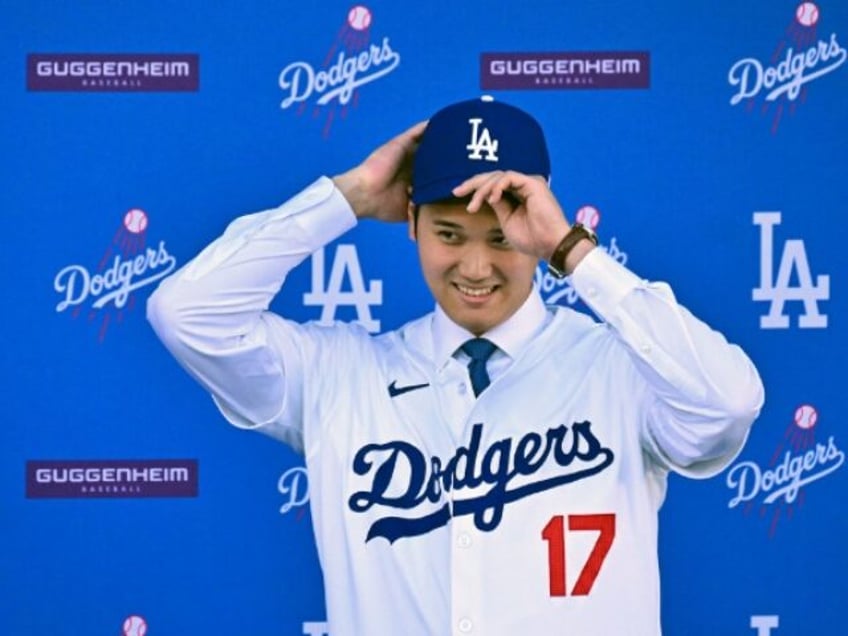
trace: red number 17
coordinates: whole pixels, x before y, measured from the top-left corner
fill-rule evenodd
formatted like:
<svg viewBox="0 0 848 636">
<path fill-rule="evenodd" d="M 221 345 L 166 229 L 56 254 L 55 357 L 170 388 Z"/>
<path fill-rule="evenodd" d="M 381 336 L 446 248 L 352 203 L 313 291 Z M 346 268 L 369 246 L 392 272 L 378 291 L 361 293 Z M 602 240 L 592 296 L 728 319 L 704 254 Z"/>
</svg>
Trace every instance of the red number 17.
<svg viewBox="0 0 848 636">
<path fill-rule="evenodd" d="M 600 532 L 598 538 L 589 556 L 578 577 L 571 594 L 575 596 L 588 595 L 615 538 L 615 514 L 593 514 L 591 515 L 568 515 L 568 530 L 573 532 L 591 530 Z M 541 533 L 543 540 L 548 541 L 548 551 L 550 596 L 555 597 L 566 596 L 566 563 L 564 518 L 561 514 L 551 518 Z"/>
</svg>

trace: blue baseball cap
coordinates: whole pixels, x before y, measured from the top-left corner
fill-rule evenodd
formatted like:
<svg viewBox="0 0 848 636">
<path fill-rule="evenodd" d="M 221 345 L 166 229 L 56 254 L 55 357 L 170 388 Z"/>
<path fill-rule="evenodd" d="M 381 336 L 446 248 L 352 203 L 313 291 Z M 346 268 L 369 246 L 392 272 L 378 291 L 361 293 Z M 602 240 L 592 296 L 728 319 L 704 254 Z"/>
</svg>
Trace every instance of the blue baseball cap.
<svg viewBox="0 0 848 636">
<path fill-rule="evenodd" d="M 484 97 L 451 104 L 440 110 L 430 118 L 413 160 L 411 200 L 417 205 L 453 198 L 452 189 L 476 174 L 496 170 L 511 170 L 550 178 L 550 160 L 543 132 L 540 125 L 532 116 L 516 107 Z"/>
</svg>

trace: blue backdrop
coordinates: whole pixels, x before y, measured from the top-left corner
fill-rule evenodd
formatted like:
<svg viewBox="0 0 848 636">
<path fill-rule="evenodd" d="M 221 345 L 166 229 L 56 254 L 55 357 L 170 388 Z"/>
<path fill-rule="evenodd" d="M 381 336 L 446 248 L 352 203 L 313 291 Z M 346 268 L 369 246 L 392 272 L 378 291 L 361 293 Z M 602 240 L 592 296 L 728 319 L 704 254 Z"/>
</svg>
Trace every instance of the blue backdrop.
<svg viewBox="0 0 848 636">
<path fill-rule="evenodd" d="M 554 190 L 569 214 L 595 223 L 603 246 L 643 277 L 670 281 L 683 304 L 744 347 L 760 368 L 768 394 L 765 407 L 741 456 L 720 476 L 701 482 L 672 477 L 661 519 L 663 621 L 666 634 L 779 636 L 848 633 L 844 604 L 848 566 L 843 379 L 846 375 L 844 214 L 848 191 L 846 141 L 848 6 L 843 1 L 607 2 L 338 2 L 0 2 L 2 184 L 0 202 L 6 229 L 0 264 L 5 277 L 0 504 L 0 633 L 14 635 L 87 635 L 324 634 L 323 598 L 301 460 L 285 446 L 227 426 L 209 399 L 164 351 L 144 318 L 144 303 L 160 277 L 186 262 L 238 215 L 277 205 L 321 174 L 340 173 L 373 147 L 448 103 L 487 92 L 537 115 L 551 144 Z M 277 301 L 296 319 L 359 319 L 375 332 L 393 328 L 433 306 L 403 227 L 364 223 L 299 267 Z M 539 269 L 538 281 L 548 302 L 576 303 L 567 285 L 557 285 Z"/>
</svg>

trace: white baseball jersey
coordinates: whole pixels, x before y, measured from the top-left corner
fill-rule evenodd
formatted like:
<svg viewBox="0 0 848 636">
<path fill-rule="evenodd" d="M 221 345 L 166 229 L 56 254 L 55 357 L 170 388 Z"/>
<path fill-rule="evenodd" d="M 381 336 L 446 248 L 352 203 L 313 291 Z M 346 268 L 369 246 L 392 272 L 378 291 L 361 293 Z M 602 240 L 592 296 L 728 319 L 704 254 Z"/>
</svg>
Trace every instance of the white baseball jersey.
<svg viewBox="0 0 848 636">
<path fill-rule="evenodd" d="M 475 399 L 464 360 L 453 355 L 467 334 L 439 310 L 376 338 L 355 325 L 296 324 L 266 311 L 290 268 L 356 223 L 350 208 L 329 179 L 323 178 L 280 208 L 237 219 L 220 239 L 163 284 L 150 300 L 148 314 L 163 342 L 212 394 L 225 416 L 237 426 L 257 429 L 303 451 L 310 481 L 312 519 L 325 582 L 331 636 L 560 634 L 595 636 L 660 634 L 657 514 L 665 493 L 668 470 L 704 477 L 721 469 L 736 456 L 764 399 L 760 378 L 745 354 L 678 305 L 667 285 L 643 282 L 597 248 L 573 272 L 572 285 L 603 321 L 563 308 L 545 307 L 535 291 L 510 320 L 486 335 L 502 348 L 492 363 L 492 384 Z"/>
</svg>

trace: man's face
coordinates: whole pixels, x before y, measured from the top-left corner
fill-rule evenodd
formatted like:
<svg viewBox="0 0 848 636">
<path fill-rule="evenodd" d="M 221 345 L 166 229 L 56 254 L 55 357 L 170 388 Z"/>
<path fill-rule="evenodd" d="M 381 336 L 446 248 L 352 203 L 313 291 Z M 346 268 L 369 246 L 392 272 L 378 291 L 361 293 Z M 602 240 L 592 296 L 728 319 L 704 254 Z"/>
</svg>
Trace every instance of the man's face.
<svg viewBox="0 0 848 636">
<path fill-rule="evenodd" d="M 487 205 L 475 214 L 468 213 L 462 201 L 427 204 L 420 206 L 417 223 L 411 213 L 409 220 L 409 236 L 417 242 L 422 269 L 426 281 L 437 302 L 453 321 L 478 336 L 507 320 L 521 306 L 531 291 L 538 259 L 514 250 L 505 239 L 498 220 L 493 210 Z"/>
</svg>

